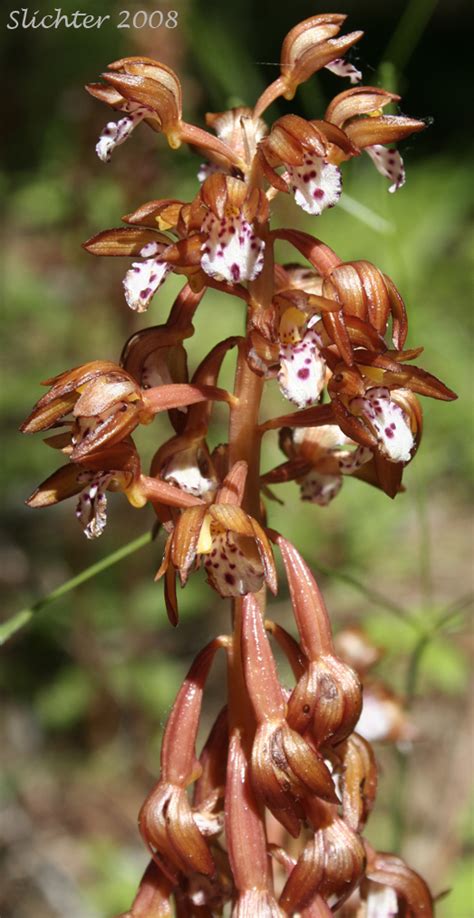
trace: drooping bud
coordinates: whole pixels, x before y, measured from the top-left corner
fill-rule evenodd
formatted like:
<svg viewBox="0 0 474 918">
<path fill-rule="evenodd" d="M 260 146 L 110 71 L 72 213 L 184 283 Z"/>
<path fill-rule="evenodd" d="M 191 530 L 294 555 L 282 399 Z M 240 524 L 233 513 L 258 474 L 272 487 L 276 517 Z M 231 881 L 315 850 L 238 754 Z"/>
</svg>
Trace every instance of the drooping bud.
<svg viewBox="0 0 474 918">
<path fill-rule="evenodd" d="M 303 649 L 308 659 L 308 667 L 296 685 L 288 704 L 288 723 L 302 735 L 308 730 L 318 747 L 329 740 L 333 746 L 344 739 L 353 729 L 360 715 L 362 699 L 360 682 L 355 672 L 335 655 L 327 611 L 318 587 L 310 570 L 294 546 L 279 536 L 277 541 L 281 552 L 287 576 L 293 608 Z"/>
<path fill-rule="evenodd" d="M 161 751 L 161 778 L 144 803 L 139 818 L 140 831 L 148 846 L 157 851 L 171 867 L 186 874 L 197 872 L 212 876 L 215 869 L 211 853 L 203 835 L 199 829 L 187 796 L 186 787 L 199 775 L 199 767 L 196 763 L 195 745 L 200 715 L 204 685 L 214 656 L 220 645 L 215 639 L 203 649 L 194 661 L 178 694 L 166 726 Z"/>
<path fill-rule="evenodd" d="M 364 828 L 375 801 L 377 786 L 377 767 L 373 751 L 369 743 L 360 735 L 353 733 L 346 741 L 338 746 L 332 751 L 332 755 L 335 773 L 341 775 L 340 788 L 342 799 L 342 815 L 347 825 L 356 832 L 360 832 Z"/>
<path fill-rule="evenodd" d="M 307 801 L 305 809 L 315 831 L 314 837 L 309 841 L 288 878 L 280 898 L 280 903 L 288 915 L 296 914 L 311 904 L 317 892 L 334 912 L 346 900 L 361 878 L 365 864 L 365 849 L 359 837 L 337 814 L 336 808 L 313 798 Z"/>
<path fill-rule="evenodd" d="M 339 14 L 322 14 L 310 17 L 297 25 L 286 36 L 282 46 L 281 59 L 281 77 L 285 87 L 284 97 L 288 99 L 292 99 L 299 84 L 303 83 L 314 73 L 342 56 L 348 50 L 362 37 L 363 32 L 357 31 L 341 37 L 336 38 L 346 17 Z"/>
<path fill-rule="evenodd" d="M 391 854 L 375 852 L 367 846 L 368 856 L 368 863 L 366 871 L 366 876 L 370 883 L 368 887 L 363 886 L 363 894 L 369 906 L 371 893 L 373 897 L 372 902 L 385 889 L 393 890 L 396 895 L 397 909 L 397 915 L 403 907 L 415 918 L 433 918 L 434 912 L 433 900 L 428 887 L 424 881 L 416 872 L 409 868 L 401 858 Z M 368 911 L 368 917 L 372 914 Z M 377 890 L 373 889 L 376 884 Z"/>
<path fill-rule="evenodd" d="M 300 818 L 302 813 L 299 803 L 307 794 L 315 794 L 334 803 L 337 799 L 330 773 L 321 756 L 297 733 L 291 729 L 285 718 L 286 706 L 282 689 L 279 683 L 275 664 L 259 607 L 254 597 L 249 595 L 244 599 L 242 621 L 242 649 L 245 680 L 258 725 L 252 751 L 252 780 L 256 793 L 291 834 L 298 835 Z"/>
</svg>

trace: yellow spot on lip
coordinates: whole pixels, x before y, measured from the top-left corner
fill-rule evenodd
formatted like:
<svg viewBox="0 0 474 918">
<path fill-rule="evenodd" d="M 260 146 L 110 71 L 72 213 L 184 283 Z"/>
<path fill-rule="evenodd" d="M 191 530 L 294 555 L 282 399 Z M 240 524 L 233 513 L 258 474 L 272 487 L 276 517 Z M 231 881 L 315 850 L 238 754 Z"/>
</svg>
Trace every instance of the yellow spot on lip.
<svg viewBox="0 0 474 918">
<path fill-rule="evenodd" d="M 375 110 L 367 113 L 369 117 L 373 118 L 375 117 L 379 117 L 383 115 L 383 109 L 379 108 Z"/>
<path fill-rule="evenodd" d="M 289 307 L 283 314 L 281 318 L 279 331 L 280 335 L 280 340 L 282 344 L 297 344 L 302 338 L 300 331 L 305 324 L 306 320 L 305 314 L 300 310 L 295 307 Z"/>
</svg>

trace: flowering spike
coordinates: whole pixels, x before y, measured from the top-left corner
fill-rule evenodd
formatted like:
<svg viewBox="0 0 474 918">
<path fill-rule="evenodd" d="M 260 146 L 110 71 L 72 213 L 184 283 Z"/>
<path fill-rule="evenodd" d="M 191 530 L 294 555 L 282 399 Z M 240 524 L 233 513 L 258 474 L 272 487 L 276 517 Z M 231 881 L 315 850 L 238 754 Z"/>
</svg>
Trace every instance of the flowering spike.
<svg viewBox="0 0 474 918">
<path fill-rule="evenodd" d="M 312 16 L 295 26 L 283 41 L 279 74 L 254 105 L 205 115 L 206 128 L 183 121 L 181 83 L 170 67 L 141 55 L 112 62 L 100 83 L 87 86 L 89 93 L 118 113 L 101 134 L 95 150 L 104 163 L 142 121 L 174 149 L 187 143 L 201 161 L 195 191 L 188 201 L 171 196 L 145 201 L 122 218 L 122 227 L 102 230 L 83 244 L 91 255 L 129 258 L 123 282 L 126 303 L 136 313 L 144 312 L 171 273 L 184 281 L 168 313 L 161 293 L 162 323 L 131 334 L 118 362 L 92 361 L 47 380 L 47 390 L 21 428 L 23 432 L 49 431 L 45 444 L 62 453 L 64 464 L 34 491 L 27 504 L 40 509 L 74 496 L 77 516 L 88 539 L 98 537 L 105 527 L 108 491 L 122 492 L 135 509 L 149 504 L 167 539 L 156 579 L 164 578 L 164 604 L 171 624 L 178 625 L 177 580 L 183 586 L 199 569 L 218 596 L 232 599 L 232 632 L 210 642 L 196 657 L 180 689 L 164 731 L 160 776 L 141 809 L 138 827 L 152 858 L 131 908 L 122 918 L 166 918 L 204 918 L 225 914 L 240 918 L 323 918 L 356 910 L 360 918 L 431 917 L 433 900 L 424 882 L 399 859 L 374 852 L 360 837 L 374 802 L 377 766 L 369 742 L 410 742 L 416 734 L 400 700 L 383 681 L 368 672 L 380 654 L 352 632 L 334 646 L 328 614 L 312 573 L 294 546 L 268 526 L 264 498 L 280 500 L 268 487 L 293 480 L 317 513 L 331 503 L 349 475 L 394 496 L 404 490 L 401 473 L 420 447 L 423 417 L 418 395 L 449 401 L 456 395 L 439 380 L 412 363 L 424 349 L 406 346 L 408 319 L 404 303 L 392 280 L 366 258 L 345 262 L 321 240 L 292 226 L 273 230 L 271 208 L 277 195 L 289 193 L 307 214 L 317 216 L 340 201 L 343 168 L 365 150 L 394 192 L 406 181 L 403 163 L 393 144 L 425 128 L 424 122 L 383 112 L 400 97 L 381 88 L 359 85 L 361 71 L 343 57 L 363 33 L 340 34 L 346 16 L 333 13 Z M 242 335 L 209 341 L 206 356 L 188 371 L 187 341 L 194 333 L 195 314 L 209 287 L 242 311 Z M 352 84 L 314 118 L 287 113 L 268 124 L 260 117 L 279 96 L 291 100 L 299 86 L 323 67 Z M 204 688 L 217 648 L 226 649 L 229 691 L 202 750 L 196 749 Z M 299 641 L 265 614 L 266 590 L 278 592 L 272 542 L 280 545 Z M 147 474 L 131 434 L 142 424 L 161 435 L 154 416 L 166 412 L 172 432 L 153 444 Z M 270 380 L 298 410 L 261 421 L 261 406 Z M 277 429 L 285 461 L 263 475 L 260 464 L 262 434 Z M 216 401 L 229 408 L 228 436 L 221 443 L 213 426 Z M 269 634 L 293 670 L 289 688 L 281 682 Z M 234 391 L 219 385 L 225 356 L 236 358 Z M 303 263 L 279 264 L 277 242 L 289 243 Z"/>
</svg>

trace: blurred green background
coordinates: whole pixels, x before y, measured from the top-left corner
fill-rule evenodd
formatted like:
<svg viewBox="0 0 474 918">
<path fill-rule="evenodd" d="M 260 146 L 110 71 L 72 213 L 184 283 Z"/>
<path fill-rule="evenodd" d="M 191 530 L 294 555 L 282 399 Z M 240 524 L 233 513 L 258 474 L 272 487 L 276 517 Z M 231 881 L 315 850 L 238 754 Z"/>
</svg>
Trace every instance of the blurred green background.
<svg viewBox="0 0 474 918">
<path fill-rule="evenodd" d="M 380 848 L 398 847 L 439 893 L 454 888 L 438 907 L 442 918 L 470 918 L 474 912 L 469 856 L 474 842 L 470 789 L 472 766 L 472 695 L 469 676 L 473 645 L 466 598 L 472 585 L 472 528 L 469 508 L 472 441 L 469 292 L 472 273 L 472 158 L 469 149 L 468 63 L 471 57 L 470 4 L 460 2 L 347 0 L 348 28 L 367 32 L 351 58 L 364 70 L 365 82 L 400 90 L 406 114 L 434 119 L 430 130 L 404 144 L 408 184 L 394 197 L 365 156 L 344 169 L 344 196 L 339 207 L 314 221 L 285 200 L 275 208 L 274 221 L 291 222 L 324 238 L 344 259 L 369 258 L 394 278 L 407 303 L 411 323 L 409 344 L 426 346 L 420 362 L 461 394 L 457 403 L 425 402 L 425 431 L 420 452 L 406 474 L 407 492 L 394 501 L 351 479 L 328 510 L 299 503 L 295 484 L 278 489 L 286 506 L 269 505 L 270 521 L 296 543 L 319 574 L 336 629 L 358 622 L 387 651 L 377 671 L 390 686 L 410 696 L 419 737 L 410 753 L 380 748 L 381 782 L 378 804 L 366 834 Z M 106 167 L 94 155 L 95 140 L 110 114 L 82 90 L 113 58 L 144 52 L 176 68 L 183 82 L 185 117 L 201 123 L 205 111 L 252 103 L 265 84 L 276 76 L 281 40 L 292 25 L 315 12 L 340 11 L 339 4 L 241 2 L 225 7 L 217 0 L 182 0 L 126 7 L 178 11 L 177 29 L 116 29 L 123 3 L 83 2 L 80 10 L 112 16 L 101 29 L 3 30 L 8 133 L 1 183 L 4 193 L 4 350 L 2 484 L 3 534 L 1 564 L 5 619 L 148 529 L 152 516 L 132 510 L 119 496 L 110 496 L 108 530 L 99 542 L 87 543 L 75 521 L 73 501 L 46 511 L 28 511 L 22 501 L 58 464 L 39 438 L 21 438 L 16 428 L 40 394 L 39 380 L 93 358 L 117 359 L 124 339 L 136 329 L 163 321 L 180 284 L 169 280 L 144 318 L 127 311 L 120 286 L 127 261 L 90 258 L 79 246 L 90 234 L 119 223 L 120 216 L 153 197 L 189 198 L 196 190 L 196 161 L 184 150 L 172 154 L 161 139 L 142 126 Z M 2 648 L 0 902 L 2 918 L 103 918 L 127 908 L 147 859 L 136 830 L 136 814 L 158 771 L 160 735 L 171 701 L 195 651 L 209 638 L 226 627 L 226 610 L 198 574 L 180 596 L 181 624 L 175 632 L 168 626 L 160 586 L 153 583 L 162 542 L 145 547 L 43 610 Z M 242 330 L 241 307 L 208 292 L 199 312 L 189 349 L 191 368 L 217 339 Z M 305 117 L 320 117 L 328 99 L 348 84 L 325 72 L 301 89 L 292 108 Z M 206 725 L 222 698 L 223 668 L 218 663 L 210 681 Z M 147 456 L 169 430 L 165 421 L 137 437 Z M 272 617 L 289 625 L 290 611 L 284 589 L 272 606 Z M 273 434 L 265 445 L 264 470 L 281 461 Z M 272 384 L 264 411 L 282 413 L 285 404 Z M 214 444 L 225 439 L 225 412 L 217 409 Z M 222 380 L 231 385 L 233 366 L 229 357 Z M 75 1 L 63 0 L 62 12 L 75 12 Z M 291 108 L 284 102 L 270 113 L 277 117 Z M 446 609 L 453 614 L 436 629 Z M 281 259 L 295 258 L 282 246 Z"/>
</svg>

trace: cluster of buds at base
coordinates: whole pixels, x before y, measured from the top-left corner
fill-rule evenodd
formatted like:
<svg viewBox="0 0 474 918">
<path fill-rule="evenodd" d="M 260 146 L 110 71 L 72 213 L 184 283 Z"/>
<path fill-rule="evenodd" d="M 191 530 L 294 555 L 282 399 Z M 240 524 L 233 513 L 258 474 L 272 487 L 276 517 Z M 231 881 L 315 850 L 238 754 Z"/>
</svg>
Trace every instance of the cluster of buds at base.
<svg viewBox="0 0 474 918">
<path fill-rule="evenodd" d="M 419 395 L 449 402 L 456 394 L 413 362 L 424 349 L 407 347 L 408 319 L 405 304 L 393 281 L 368 259 L 345 261 L 318 237 L 293 227 L 271 228 L 272 202 L 283 193 L 314 220 L 339 203 L 344 168 L 365 151 L 395 192 L 405 183 L 405 167 L 394 144 L 425 128 L 424 122 L 383 111 L 401 100 L 383 88 L 360 85 L 362 74 L 345 56 L 363 35 L 358 30 L 341 36 L 344 14 L 314 15 L 294 27 L 283 41 L 279 75 L 253 105 L 206 115 L 206 129 L 185 121 L 180 80 L 167 65 L 139 55 L 115 61 L 88 92 L 121 114 L 105 126 L 95 149 L 104 163 L 141 122 L 166 139 L 173 151 L 187 144 L 200 158 L 197 192 L 190 201 L 170 197 L 147 201 L 122 218 L 123 226 L 100 231 L 83 245 L 89 254 L 130 259 L 122 284 L 127 305 L 139 315 L 149 309 L 171 273 L 183 278 L 183 286 L 161 323 L 136 331 L 125 344 L 118 363 L 96 360 L 47 380 L 48 390 L 23 425 L 23 432 L 49 431 L 46 443 L 63 454 L 65 463 L 30 496 L 28 504 L 39 509 L 75 496 L 77 517 L 89 539 L 100 535 L 106 523 L 107 491 L 121 491 L 136 509 L 150 505 L 166 538 L 156 579 L 163 579 L 166 611 L 173 626 L 178 624 L 178 589 L 201 570 L 215 594 L 232 600 L 232 632 L 213 640 L 197 655 L 179 692 L 163 736 L 160 775 L 142 807 L 138 824 L 151 859 L 127 918 L 158 918 L 231 914 L 236 918 L 326 918 L 333 914 L 361 918 L 431 918 L 432 898 L 423 880 L 397 857 L 373 851 L 362 834 L 376 797 L 377 771 L 371 740 L 407 744 L 417 736 L 400 700 L 370 672 L 378 653 L 356 629 L 333 638 L 328 614 L 314 577 L 296 548 L 268 526 L 265 502 L 277 484 L 296 480 L 303 499 L 325 508 L 352 476 L 394 497 L 404 490 L 402 473 L 419 448 L 423 428 Z M 241 310 L 243 334 L 214 342 L 193 373 L 188 368 L 186 341 L 194 334 L 194 317 L 209 288 Z M 264 117 L 276 99 L 292 100 L 299 86 L 323 68 L 352 84 L 312 120 L 286 113 L 270 125 Z M 196 747 L 204 688 L 213 659 L 220 648 L 228 659 L 228 694 L 200 752 Z M 266 589 L 278 591 L 273 545 L 281 555 L 298 637 L 265 616 Z M 156 443 L 148 475 L 132 434 L 165 413 L 172 429 L 168 440 Z M 276 430 L 285 459 L 274 469 L 261 471 L 261 438 Z M 276 417 L 261 419 L 262 395 L 267 385 L 275 385 L 288 404 Z M 229 411 L 228 438 L 214 447 L 213 408 L 220 401 Z M 224 359 L 237 357 L 233 392 L 218 385 Z M 275 258 L 275 244 L 289 243 L 300 262 L 280 265 Z M 287 659 L 294 684 L 281 682 L 274 648 Z"/>
<path fill-rule="evenodd" d="M 237 918 L 274 918 L 352 914 L 352 902 L 358 902 L 354 915 L 381 915 L 432 916 L 431 897 L 424 881 L 398 858 L 372 851 L 362 834 L 375 801 L 378 769 L 370 743 L 352 729 L 360 714 L 361 688 L 355 672 L 335 654 L 326 610 L 315 581 L 293 545 L 280 537 L 277 541 L 284 561 L 300 641 L 264 618 L 258 596 L 250 594 L 234 602 L 236 630 L 211 642 L 195 659 L 174 704 L 163 738 L 160 779 L 145 801 L 140 816 L 140 830 L 153 858 L 129 915 L 133 918 L 167 916 L 174 900 L 177 914 L 220 914 L 228 902 Z M 220 647 L 228 656 L 229 705 L 220 711 L 199 756 L 196 747 L 204 687 L 214 655 Z M 281 683 L 270 642 L 270 634 L 285 653 L 297 680 L 293 690 Z M 320 685 L 309 686 L 308 672 L 320 674 Z"/>
</svg>

